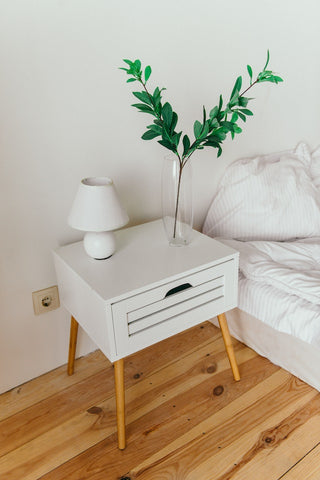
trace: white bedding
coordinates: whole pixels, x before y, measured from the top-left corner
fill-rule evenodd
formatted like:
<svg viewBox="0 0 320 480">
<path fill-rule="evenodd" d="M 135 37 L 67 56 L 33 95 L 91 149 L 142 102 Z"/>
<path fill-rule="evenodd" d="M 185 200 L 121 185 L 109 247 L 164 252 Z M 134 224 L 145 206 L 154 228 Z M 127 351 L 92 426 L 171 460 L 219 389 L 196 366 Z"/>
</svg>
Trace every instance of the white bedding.
<svg viewBox="0 0 320 480">
<path fill-rule="evenodd" d="M 306 144 L 300 143 L 295 149 L 236 161 L 227 168 L 208 211 L 203 227 L 203 233 L 227 243 L 240 252 L 239 295 L 239 307 L 230 313 L 230 330 L 232 334 L 258 352 L 320 390 L 320 376 L 318 370 L 320 362 L 320 146 L 312 153 Z"/>
<path fill-rule="evenodd" d="M 320 235 L 320 148 L 311 154 L 306 144 L 301 143 L 293 150 L 238 160 L 229 165 L 219 183 L 218 188 L 207 214 L 203 227 L 203 233 L 215 237 L 231 238 L 244 241 L 257 240 L 286 241 L 298 238 L 314 237 Z"/>
<path fill-rule="evenodd" d="M 240 252 L 239 304 L 239 308 L 279 331 L 292 335 L 310 344 L 320 345 L 320 237 L 315 238 L 303 239 L 293 242 L 278 242 L 260 241 L 246 242 L 218 239 L 234 248 Z"/>
<path fill-rule="evenodd" d="M 308 239 L 301 239 L 294 242 L 275 242 L 263 241 L 241 242 L 230 240 L 228 243 L 235 248 L 241 250 L 240 261 L 240 269 L 246 278 L 252 280 L 273 286 L 290 295 L 294 295 L 320 306 L 320 236 Z"/>
</svg>

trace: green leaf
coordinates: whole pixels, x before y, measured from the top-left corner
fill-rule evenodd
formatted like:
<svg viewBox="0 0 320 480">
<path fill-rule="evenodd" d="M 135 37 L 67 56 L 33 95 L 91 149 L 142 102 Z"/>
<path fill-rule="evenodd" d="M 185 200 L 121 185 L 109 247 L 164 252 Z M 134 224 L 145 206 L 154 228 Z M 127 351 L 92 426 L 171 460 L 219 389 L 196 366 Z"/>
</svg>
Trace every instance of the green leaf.
<svg viewBox="0 0 320 480">
<path fill-rule="evenodd" d="M 140 100 L 141 101 L 151 106 L 153 106 L 152 100 L 148 94 L 146 92 L 142 91 L 143 92 L 132 92 L 134 96 Z"/>
<path fill-rule="evenodd" d="M 260 72 L 257 78 L 258 83 L 259 82 L 262 81 L 268 77 L 268 73 L 267 73 L 263 71 L 264 72 Z"/>
<path fill-rule="evenodd" d="M 162 136 L 162 129 L 161 127 L 154 124 L 147 126 L 147 130 L 148 129 L 154 133 L 159 136 Z"/>
<path fill-rule="evenodd" d="M 178 147 L 180 140 L 182 132 L 180 132 L 175 134 L 174 134 L 172 138 L 173 142 L 176 146 L 177 147 Z"/>
<path fill-rule="evenodd" d="M 152 130 L 148 130 L 143 134 L 141 138 L 144 140 L 151 140 L 160 135 L 162 134 L 157 132 L 156 132 Z"/>
<path fill-rule="evenodd" d="M 174 143 L 172 138 L 171 135 L 167 129 L 165 125 L 163 125 L 162 132 L 162 139 L 168 141 L 170 143 Z"/>
<path fill-rule="evenodd" d="M 155 110 L 158 118 L 160 119 L 161 117 L 162 106 L 161 101 L 159 104 L 155 106 Z M 163 122 L 163 120 L 160 121 Z"/>
<path fill-rule="evenodd" d="M 124 59 L 122 60 L 130 66 L 131 66 L 135 63 L 127 59 Z"/>
<path fill-rule="evenodd" d="M 206 110 L 204 106 L 203 107 L 203 127 L 205 125 L 206 121 Z"/>
<path fill-rule="evenodd" d="M 172 116 L 172 120 L 170 128 L 170 132 L 173 133 L 175 128 L 177 124 L 178 118 L 178 116 L 175 111 L 174 113 L 173 111 Z"/>
<path fill-rule="evenodd" d="M 238 105 L 239 101 L 240 92 L 238 91 L 237 90 L 231 98 L 227 106 L 227 110 L 229 108 L 232 108 Z"/>
<path fill-rule="evenodd" d="M 134 78 L 130 78 L 125 82 L 128 83 L 133 82 L 138 80 Z"/>
<path fill-rule="evenodd" d="M 237 112 L 239 117 L 242 121 L 246 122 L 246 116 L 244 114 L 243 115 L 239 109 Z"/>
<path fill-rule="evenodd" d="M 263 76 L 259 79 L 259 83 L 265 82 L 276 83 L 276 84 L 282 81 L 281 77 L 277 77 L 273 75 L 268 75 L 270 76 Z"/>
<path fill-rule="evenodd" d="M 147 82 L 150 76 L 152 71 L 150 66 L 147 66 L 145 69 L 144 73 L 145 77 L 145 82 Z"/>
<path fill-rule="evenodd" d="M 219 123 L 217 119 L 215 118 L 214 118 L 210 120 L 210 129 L 217 128 L 219 125 Z"/>
<path fill-rule="evenodd" d="M 224 121 L 220 123 L 225 130 L 225 132 L 233 131 L 234 129 L 234 124 L 232 122 L 228 121 Z"/>
<path fill-rule="evenodd" d="M 209 117 L 212 119 L 214 119 L 217 115 L 219 111 L 219 109 L 216 105 L 210 112 Z"/>
<path fill-rule="evenodd" d="M 163 140 L 158 140 L 158 143 L 165 147 L 166 148 L 170 150 L 175 152 L 176 150 L 176 146 L 167 141 L 162 139 Z"/>
<path fill-rule="evenodd" d="M 153 96 L 154 104 L 157 105 L 158 105 L 161 99 L 161 95 L 160 91 L 158 87 L 156 87 L 156 89 L 154 91 Z"/>
<path fill-rule="evenodd" d="M 156 115 L 153 109 L 149 106 L 145 104 L 132 104 L 132 106 L 138 109 L 142 112 L 147 113 L 149 113 L 155 116 L 157 116 Z"/>
<path fill-rule="evenodd" d="M 211 140 L 209 141 L 205 141 L 207 142 L 203 145 L 208 146 L 215 148 L 219 148 L 219 142 Z"/>
<path fill-rule="evenodd" d="M 225 140 L 226 138 L 226 134 L 223 128 L 221 127 L 217 129 L 206 138 L 210 141 L 216 141 L 221 142 Z"/>
<path fill-rule="evenodd" d="M 267 82 L 276 83 L 276 84 L 283 81 L 283 79 L 282 78 L 277 76 L 273 74 L 267 74 L 269 75 L 262 76 L 260 82 Z"/>
<path fill-rule="evenodd" d="M 236 112 L 234 112 L 231 119 L 231 122 L 235 123 L 238 119 L 238 113 Z"/>
<path fill-rule="evenodd" d="M 203 127 L 202 130 L 201 135 L 200 133 L 199 139 L 203 139 L 208 135 L 209 131 L 209 124 L 210 123 L 206 122 Z"/>
<path fill-rule="evenodd" d="M 240 75 L 236 80 L 234 87 L 231 94 L 230 99 L 233 99 L 235 95 L 240 93 L 240 91 L 242 84 L 242 78 Z"/>
<path fill-rule="evenodd" d="M 223 99 L 222 95 L 220 95 L 219 102 L 219 108 L 218 106 L 219 112 L 220 112 L 222 108 L 223 104 Z"/>
<path fill-rule="evenodd" d="M 161 102 L 161 92 L 157 86 L 156 89 L 154 91 L 152 98 L 153 98 L 153 102 L 155 107 L 155 109 L 159 117 L 161 116 L 161 111 L 162 107 Z"/>
<path fill-rule="evenodd" d="M 252 67 L 249 65 L 247 65 L 247 69 L 250 79 L 250 85 L 252 84 L 252 80 L 253 74 Z"/>
<path fill-rule="evenodd" d="M 202 130 L 202 125 L 197 119 L 194 123 L 194 134 L 195 138 L 199 138 Z"/>
<path fill-rule="evenodd" d="M 263 71 L 265 71 L 268 65 L 270 58 L 269 48 L 267 51 L 267 58 L 266 63 L 264 67 Z"/>
<path fill-rule="evenodd" d="M 140 71 L 141 67 L 141 61 L 137 59 L 137 60 L 134 61 L 134 66 L 137 71 Z"/>
<path fill-rule="evenodd" d="M 253 112 L 251 110 L 247 109 L 240 109 L 239 111 L 244 114 L 248 116 L 253 116 Z"/>
<path fill-rule="evenodd" d="M 186 135 L 184 135 L 183 140 L 183 148 L 184 146 L 183 152 L 183 156 L 187 156 L 185 155 L 187 154 L 190 147 L 190 140 L 188 136 Z"/>
<path fill-rule="evenodd" d="M 239 97 L 239 106 L 242 107 L 246 107 L 249 101 L 250 99 L 251 101 L 251 98 L 243 97 Z"/>
<path fill-rule="evenodd" d="M 233 132 L 237 134 L 239 134 L 243 131 L 242 130 L 239 126 L 235 124 L 234 127 Z"/>
<path fill-rule="evenodd" d="M 162 110 L 163 111 L 161 111 L 164 122 L 168 129 L 170 129 L 171 126 L 173 113 L 171 105 L 167 102 L 163 105 Z"/>
<path fill-rule="evenodd" d="M 222 127 L 220 127 L 215 133 L 219 140 L 219 142 L 223 142 L 226 138 L 226 133 Z"/>
</svg>

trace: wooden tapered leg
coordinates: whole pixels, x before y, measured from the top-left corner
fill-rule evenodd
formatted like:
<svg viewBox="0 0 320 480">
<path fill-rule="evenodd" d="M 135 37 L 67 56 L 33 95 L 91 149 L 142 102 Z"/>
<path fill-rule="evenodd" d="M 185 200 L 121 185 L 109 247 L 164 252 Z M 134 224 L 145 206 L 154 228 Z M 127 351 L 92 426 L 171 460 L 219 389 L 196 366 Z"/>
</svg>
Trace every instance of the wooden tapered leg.
<svg viewBox="0 0 320 480">
<path fill-rule="evenodd" d="M 78 323 L 73 316 L 71 316 L 70 333 L 69 347 L 68 362 L 68 367 L 67 369 L 68 375 L 72 375 L 74 372 L 74 365 L 76 349 L 78 330 Z"/>
<path fill-rule="evenodd" d="M 116 400 L 117 429 L 118 435 L 118 448 L 122 450 L 126 447 L 125 428 L 125 400 L 124 377 L 124 360 L 120 359 L 114 363 L 115 386 Z"/>
<path fill-rule="evenodd" d="M 226 317 L 224 313 L 221 314 L 217 316 L 221 330 L 225 346 L 231 367 L 233 374 L 235 380 L 238 381 L 240 380 L 240 376 L 238 368 L 236 361 L 231 338 L 228 326 Z"/>
</svg>

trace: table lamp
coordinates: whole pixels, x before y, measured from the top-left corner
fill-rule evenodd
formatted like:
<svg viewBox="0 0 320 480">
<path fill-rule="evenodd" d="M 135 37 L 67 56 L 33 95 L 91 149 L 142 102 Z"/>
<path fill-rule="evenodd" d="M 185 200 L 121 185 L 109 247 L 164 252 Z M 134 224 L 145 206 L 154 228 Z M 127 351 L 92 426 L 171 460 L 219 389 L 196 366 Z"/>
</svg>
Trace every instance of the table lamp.
<svg viewBox="0 0 320 480">
<path fill-rule="evenodd" d="M 127 213 L 121 205 L 112 179 L 105 177 L 92 177 L 83 179 L 80 184 L 68 218 L 68 224 L 75 229 L 86 232 L 84 238 L 84 247 L 87 254 L 91 257 L 100 260 L 109 258 L 115 251 L 116 245 L 113 231 L 125 225 L 129 220 Z"/>
</svg>

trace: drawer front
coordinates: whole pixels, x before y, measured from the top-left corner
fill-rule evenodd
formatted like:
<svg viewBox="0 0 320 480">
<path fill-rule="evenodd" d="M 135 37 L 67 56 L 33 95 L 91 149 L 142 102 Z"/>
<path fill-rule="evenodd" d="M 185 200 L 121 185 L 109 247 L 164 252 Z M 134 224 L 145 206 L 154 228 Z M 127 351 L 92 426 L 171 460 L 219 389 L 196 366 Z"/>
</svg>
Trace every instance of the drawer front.
<svg viewBox="0 0 320 480">
<path fill-rule="evenodd" d="M 116 351 L 119 356 L 126 356 L 202 322 L 235 306 L 236 290 L 235 274 L 237 277 L 237 264 L 233 259 L 225 262 L 160 286 L 124 300 L 113 304 L 112 311 L 116 345 Z"/>
</svg>

